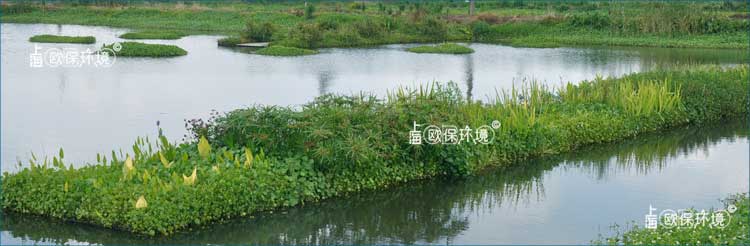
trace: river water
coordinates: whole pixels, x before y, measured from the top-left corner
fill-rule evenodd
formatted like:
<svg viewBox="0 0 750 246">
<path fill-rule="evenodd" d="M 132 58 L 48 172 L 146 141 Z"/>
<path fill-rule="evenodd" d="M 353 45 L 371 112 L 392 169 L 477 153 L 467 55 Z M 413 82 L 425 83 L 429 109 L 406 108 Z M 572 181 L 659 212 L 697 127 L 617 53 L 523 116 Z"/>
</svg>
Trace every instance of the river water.
<svg viewBox="0 0 750 246">
<path fill-rule="evenodd" d="M 683 64 L 747 64 L 747 52 L 734 50 L 589 47 L 539 49 L 483 44 L 469 44 L 476 52 L 470 55 L 411 54 L 403 50 L 412 45 L 390 45 L 371 48 L 323 49 L 319 55 L 288 58 L 257 56 L 241 50 L 216 47 L 217 36 L 197 35 L 171 41 L 148 40 L 143 42 L 175 44 L 190 52 L 187 56 L 163 59 L 143 58 L 119 58 L 112 67 L 32 67 L 30 55 L 37 49 L 44 50 L 54 48 L 95 49 L 105 43 L 121 41 L 117 36 L 129 30 L 105 27 L 34 24 L 1 24 L 2 134 L 2 171 L 17 171 L 16 161 L 28 159 L 32 152 L 39 156 L 56 154 L 60 147 L 65 149 L 66 161 L 79 165 L 95 159 L 96 153 L 107 153 L 113 149 L 128 149 L 136 137 L 157 135 L 157 121 L 171 140 L 178 141 L 185 132 L 183 120 L 204 117 L 212 110 L 224 111 L 260 104 L 299 106 L 324 93 L 357 93 L 362 91 L 382 95 L 395 88 L 444 81 L 456 81 L 468 97 L 481 100 L 493 97 L 496 92 L 534 79 L 552 86 L 602 76 L 614 76 Z M 684 129 L 525 164 L 520 169 L 491 172 L 464 180 L 438 180 L 411 184 L 385 191 L 365 193 L 234 221 L 164 238 L 147 238 L 81 225 L 72 225 L 28 216 L 6 215 L 2 223 L 1 243 L 82 242 L 108 244 L 155 242 L 256 243 L 406 243 L 466 244 L 529 243 L 584 243 L 608 232 L 611 224 L 642 223 L 650 204 L 659 209 L 705 208 L 719 206 L 718 198 L 748 190 L 748 131 L 745 123 L 725 123 L 713 127 Z M 98 39 L 96 45 L 28 43 L 28 37 L 39 34 L 92 35 Z"/>
</svg>

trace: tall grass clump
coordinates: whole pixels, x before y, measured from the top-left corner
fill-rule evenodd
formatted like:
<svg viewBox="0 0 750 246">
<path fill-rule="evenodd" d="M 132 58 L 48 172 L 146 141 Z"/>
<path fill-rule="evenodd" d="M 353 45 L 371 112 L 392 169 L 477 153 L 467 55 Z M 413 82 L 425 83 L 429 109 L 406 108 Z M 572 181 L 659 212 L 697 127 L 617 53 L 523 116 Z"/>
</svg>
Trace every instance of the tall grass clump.
<svg viewBox="0 0 750 246">
<path fill-rule="evenodd" d="M 251 214 L 258 211 L 295 205 L 368 189 L 378 189 L 405 182 L 439 176 L 460 178 L 490 167 L 505 167 L 532 163 L 518 160 L 571 151 L 582 146 L 620 140 L 644 133 L 686 124 L 694 124 L 746 116 L 750 103 L 746 89 L 750 85 L 747 65 L 732 68 L 698 67 L 682 71 L 659 71 L 627 75 L 622 78 L 596 79 L 556 90 L 532 81 L 499 93 L 495 101 L 485 103 L 466 99 L 454 83 L 425 85 L 415 88 L 402 88 L 389 92 L 385 99 L 364 93 L 350 96 L 326 94 L 300 107 L 258 106 L 213 115 L 209 120 L 189 120 L 187 124 L 193 138 L 180 144 L 170 143 L 162 136 L 152 145 L 148 139 L 138 139 L 130 152 L 115 152 L 98 156 L 93 164 L 76 168 L 65 162 L 63 152 L 51 159 L 38 160 L 34 157 L 18 173 L 3 173 L 1 201 L 4 210 L 46 216 L 146 234 L 168 234 L 191 227 Z M 416 123 L 419 131 L 430 125 L 475 129 L 495 122 L 502 123 L 491 131 L 492 141 L 485 144 L 468 141 L 455 144 L 410 144 L 409 139 Z"/>
</svg>

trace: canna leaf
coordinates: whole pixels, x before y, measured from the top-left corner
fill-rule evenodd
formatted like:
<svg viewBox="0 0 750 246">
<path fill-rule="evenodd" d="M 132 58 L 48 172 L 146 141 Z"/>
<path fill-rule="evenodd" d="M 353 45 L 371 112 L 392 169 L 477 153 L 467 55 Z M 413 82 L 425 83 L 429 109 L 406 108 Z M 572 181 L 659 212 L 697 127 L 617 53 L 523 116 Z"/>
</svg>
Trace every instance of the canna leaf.
<svg viewBox="0 0 750 246">
<path fill-rule="evenodd" d="M 209 156 L 211 150 L 211 146 L 210 145 L 205 137 L 201 137 L 198 144 L 198 149 L 200 157 L 205 159 L 206 158 Z"/>
<path fill-rule="evenodd" d="M 163 164 L 165 168 L 170 168 L 173 163 L 174 162 L 169 162 L 161 152 L 159 152 L 159 155 L 161 163 Z"/>
<path fill-rule="evenodd" d="M 197 178 L 197 170 L 195 167 L 190 177 L 183 175 L 183 181 L 185 185 L 193 185 L 195 182 Z"/>
<path fill-rule="evenodd" d="M 148 206 L 147 201 L 146 201 L 144 196 L 142 194 L 138 199 L 135 205 L 135 208 L 138 209 L 146 208 Z"/>
<path fill-rule="evenodd" d="M 246 158 L 244 165 L 245 167 L 250 168 L 252 166 L 253 158 L 252 152 L 251 152 L 249 148 L 245 148 L 245 152 Z"/>
</svg>

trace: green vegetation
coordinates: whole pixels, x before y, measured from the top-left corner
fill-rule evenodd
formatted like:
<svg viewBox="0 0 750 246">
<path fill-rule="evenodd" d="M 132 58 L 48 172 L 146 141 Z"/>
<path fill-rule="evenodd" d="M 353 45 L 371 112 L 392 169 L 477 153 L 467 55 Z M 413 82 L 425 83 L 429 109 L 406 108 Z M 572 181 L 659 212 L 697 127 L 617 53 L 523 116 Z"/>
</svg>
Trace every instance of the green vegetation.
<svg viewBox="0 0 750 246">
<path fill-rule="evenodd" d="M 29 40 L 30 42 L 49 43 L 70 43 L 87 44 L 91 44 L 96 42 L 95 37 L 91 36 L 68 36 L 46 35 L 38 35 L 32 36 Z"/>
<path fill-rule="evenodd" d="M 4 173 L 2 181 L 2 206 L 4 210 L 46 216 L 146 234 L 169 234 L 184 228 L 246 215 L 263 210 L 295 205 L 366 189 L 377 189 L 409 181 L 439 176 L 462 177 L 490 167 L 509 167 L 520 160 L 570 151 L 582 146 L 620 140 L 644 133 L 686 124 L 695 124 L 745 116 L 748 112 L 750 98 L 746 92 L 750 79 L 747 65 L 732 68 L 698 67 L 683 71 L 659 71 L 628 75 L 621 78 L 592 80 L 554 90 L 534 83 L 499 94 L 492 103 L 465 100 L 455 84 L 396 90 L 383 100 L 367 94 L 353 96 L 324 95 L 298 109 L 274 106 L 260 106 L 232 111 L 224 115 L 214 114 L 208 121 L 190 120 L 189 129 L 198 141 L 173 144 L 161 136 L 155 146 L 147 140 L 138 139 L 130 152 L 96 157 L 96 162 L 81 168 L 67 167 L 62 149 L 58 157 L 42 161 L 32 158 L 29 166 L 14 174 Z M 470 126 L 475 129 L 496 120 L 501 123 L 501 128 L 492 131 L 493 140 L 490 144 L 414 145 L 407 143 L 414 124 Z"/>
<path fill-rule="evenodd" d="M 677 226 L 671 228 L 660 226 L 655 229 L 642 228 L 635 225 L 630 230 L 623 232 L 618 232 L 618 236 L 593 241 L 597 244 L 624 245 L 646 244 L 665 245 L 682 245 L 686 244 L 695 245 L 702 245 L 706 244 L 715 245 L 746 245 L 750 244 L 750 238 L 747 231 L 750 227 L 750 200 L 746 194 L 740 194 L 731 197 L 724 201 L 725 205 L 733 204 L 738 209 L 731 216 L 731 220 L 729 220 L 726 227 L 721 228 L 704 224 L 693 227 L 683 226 Z M 714 210 L 710 210 L 707 214 L 712 214 Z M 699 211 L 692 210 L 693 214 Z"/>
<path fill-rule="evenodd" d="M 218 40 L 217 44 L 220 46 L 229 47 L 233 47 L 237 46 L 237 44 L 243 43 L 241 38 L 232 36 L 228 37 L 225 37 Z"/>
<path fill-rule="evenodd" d="M 119 51 L 116 50 L 115 43 L 103 46 L 101 50 L 102 52 L 106 52 L 110 54 L 114 54 L 119 57 L 167 57 L 182 56 L 187 54 L 186 50 L 174 45 L 154 44 L 150 44 L 135 42 L 120 42 L 121 48 Z"/>
<path fill-rule="evenodd" d="M 187 35 L 183 33 L 176 32 L 158 31 L 144 31 L 140 32 L 129 32 L 121 35 L 118 37 L 125 39 L 157 39 L 174 40 L 179 39 Z"/>
<path fill-rule="evenodd" d="M 746 33 L 750 26 L 750 20 L 747 16 L 748 3 L 743 1 L 673 2 L 631 1 L 583 1 L 579 2 L 555 1 L 482 1 L 477 3 L 477 15 L 467 16 L 468 3 L 447 1 L 415 2 L 396 1 L 391 3 L 355 2 L 349 4 L 340 2 L 323 2 L 309 3 L 306 8 L 301 2 L 262 4 L 230 2 L 174 3 L 135 2 L 123 5 L 115 4 L 93 5 L 58 3 L 42 6 L 25 3 L 6 4 L 1 20 L 5 23 L 46 23 L 102 25 L 150 30 L 162 30 L 186 32 L 207 32 L 233 35 L 258 42 L 272 41 L 285 46 L 310 48 L 363 46 L 380 44 L 458 41 L 468 41 L 494 43 L 506 43 L 519 46 L 550 47 L 565 45 L 603 45 L 722 48 L 750 48 L 750 39 Z"/>
<path fill-rule="evenodd" d="M 271 56 L 294 56 L 311 55 L 319 53 L 314 50 L 305 49 L 292 47 L 278 46 L 271 46 L 269 47 L 263 48 L 257 51 L 256 54 Z"/>
<path fill-rule="evenodd" d="M 418 53 L 430 53 L 453 54 L 467 54 L 475 52 L 470 48 L 456 44 L 450 43 L 445 43 L 447 44 L 442 44 L 434 46 L 432 45 L 412 47 L 407 49 L 407 51 Z"/>
</svg>

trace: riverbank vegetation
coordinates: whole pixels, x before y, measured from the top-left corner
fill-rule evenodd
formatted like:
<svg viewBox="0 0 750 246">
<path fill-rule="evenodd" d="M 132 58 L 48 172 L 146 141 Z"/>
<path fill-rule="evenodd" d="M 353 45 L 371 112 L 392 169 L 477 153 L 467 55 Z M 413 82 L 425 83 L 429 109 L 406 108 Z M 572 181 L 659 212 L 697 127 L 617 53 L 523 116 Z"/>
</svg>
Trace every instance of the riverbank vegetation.
<svg viewBox="0 0 750 246">
<path fill-rule="evenodd" d="M 288 47 L 275 45 L 276 46 L 272 46 L 260 49 L 255 54 L 270 56 L 298 56 L 318 54 L 318 51 L 306 49 L 292 47 Z"/>
<path fill-rule="evenodd" d="M 155 39 L 174 40 L 179 39 L 185 36 L 185 34 L 177 32 L 161 31 L 143 31 L 139 32 L 129 32 L 121 35 L 118 37 L 125 39 Z"/>
<path fill-rule="evenodd" d="M 285 46 L 306 48 L 359 46 L 398 43 L 469 42 L 506 43 L 518 46 L 553 47 L 564 45 L 602 45 L 721 48 L 748 48 L 750 41 L 746 32 L 750 27 L 746 1 L 668 2 L 631 1 L 622 2 L 596 1 L 566 2 L 541 1 L 480 1 L 476 3 L 476 14 L 468 15 L 468 3 L 448 1 L 415 2 L 411 1 L 375 2 L 325 2 L 309 1 L 307 8 L 301 1 L 269 4 L 225 2 L 167 3 L 131 1 L 127 4 L 108 2 L 84 4 L 55 3 L 42 6 L 23 2 L 4 2 L 2 21 L 6 23 L 45 23 L 99 25 L 154 30 L 174 30 L 187 32 L 227 34 L 248 41 L 262 42 L 271 41 Z"/>
<path fill-rule="evenodd" d="M 619 140 L 676 126 L 741 117 L 747 114 L 750 101 L 746 92 L 750 78 L 747 65 L 732 68 L 698 67 L 685 70 L 659 71 L 628 75 L 621 78 L 597 79 L 555 89 L 532 83 L 501 93 L 491 102 L 470 101 L 463 97 L 454 84 L 436 84 L 420 88 L 394 90 L 385 99 L 363 94 L 352 96 L 324 95 L 299 108 L 259 106 L 214 115 L 206 121 L 198 119 L 186 123 L 195 140 L 174 144 L 162 136 L 153 144 L 147 139 L 138 139 L 129 153 L 117 152 L 97 156 L 96 161 L 85 167 L 75 168 L 64 160 L 64 152 L 50 159 L 32 159 L 22 170 L 14 174 L 4 173 L 2 181 L 2 206 L 4 210 L 45 216 L 147 234 L 169 234 L 184 228 L 251 214 L 258 211 L 296 205 L 367 189 L 378 189 L 409 181 L 439 176 L 462 177 L 490 167 L 510 167 L 521 160 L 570 151 L 582 146 Z M 500 128 L 491 130 L 492 141 L 488 144 L 465 142 L 458 144 L 410 144 L 408 140 L 415 124 L 428 125 L 469 126 L 474 129 L 498 120 Z"/>
<path fill-rule="evenodd" d="M 30 42 L 47 43 L 70 43 L 87 44 L 91 44 L 96 42 L 95 37 L 91 36 L 69 36 L 47 35 L 38 35 L 32 36 L 29 40 Z"/>
<path fill-rule="evenodd" d="M 713 245 L 746 245 L 750 244 L 750 235 L 747 234 L 750 229 L 750 200 L 746 194 L 739 194 L 730 197 L 723 201 L 725 206 L 734 205 L 737 210 L 732 213 L 722 213 L 726 215 L 725 227 L 713 226 L 709 224 L 714 221 L 709 219 L 708 223 L 701 223 L 696 226 L 675 226 L 672 228 L 663 226 L 664 219 L 661 226 L 653 229 L 635 226 L 625 231 L 618 231 L 616 236 L 594 241 L 594 243 L 601 245 L 605 244 L 614 245 L 639 245 L 643 244 L 664 245 L 704 245 L 708 244 Z M 707 210 L 709 215 L 713 214 L 716 210 Z M 692 210 L 693 214 L 700 212 Z"/>
<path fill-rule="evenodd" d="M 408 48 L 407 51 L 417 53 L 426 53 L 449 54 L 467 54 L 472 53 L 475 51 L 468 47 L 452 43 L 445 43 L 447 44 L 432 45 L 418 46 L 416 47 Z"/>
<path fill-rule="evenodd" d="M 150 44 L 135 42 L 121 42 L 123 43 L 115 43 L 103 46 L 100 52 L 106 52 L 112 55 L 113 54 L 119 57 L 170 57 L 187 55 L 187 51 L 175 45 L 154 44 Z M 119 47 L 116 46 L 119 44 Z"/>
</svg>

